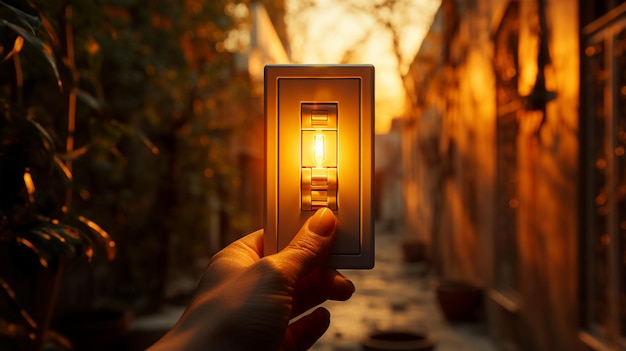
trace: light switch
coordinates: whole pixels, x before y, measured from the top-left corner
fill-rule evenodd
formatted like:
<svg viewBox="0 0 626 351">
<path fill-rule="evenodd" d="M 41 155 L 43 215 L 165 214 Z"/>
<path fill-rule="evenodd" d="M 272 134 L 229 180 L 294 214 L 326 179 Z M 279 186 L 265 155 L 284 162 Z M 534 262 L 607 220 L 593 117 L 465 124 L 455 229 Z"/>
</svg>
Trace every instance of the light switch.
<svg viewBox="0 0 626 351">
<path fill-rule="evenodd" d="M 266 170 L 265 175 L 265 254 L 275 253 L 287 245 L 305 221 L 319 208 L 329 207 L 339 219 L 338 233 L 331 255 L 330 263 L 337 268 L 371 268 L 374 264 L 374 235 L 372 214 L 374 95 L 374 67 L 370 65 L 268 65 L 265 69 Z"/>
</svg>

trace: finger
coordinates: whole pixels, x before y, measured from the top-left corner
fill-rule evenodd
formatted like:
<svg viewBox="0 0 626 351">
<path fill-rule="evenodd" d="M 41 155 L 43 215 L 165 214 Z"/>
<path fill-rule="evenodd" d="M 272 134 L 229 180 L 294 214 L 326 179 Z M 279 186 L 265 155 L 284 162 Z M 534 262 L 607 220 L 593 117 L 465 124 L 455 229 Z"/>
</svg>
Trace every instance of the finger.
<svg viewBox="0 0 626 351">
<path fill-rule="evenodd" d="M 219 262 L 222 264 L 228 264 L 236 266 L 247 266 L 259 260 L 263 250 L 263 230 L 259 230 L 247 235 L 232 243 L 213 256 L 210 265 L 215 262 Z"/>
<path fill-rule="evenodd" d="M 204 287 L 208 287 L 221 281 L 229 278 L 258 261 L 263 251 L 263 230 L 258 230 L 232 243 L 214 255 L 209 263 L 200 285 Z"/>
<path fill-rule="evenodd" d="M 287 276 L 297 281 L 310 272 L 324 260 L 328 255 L 334 239 L 334 235 L 337 229 L 337 219 L 329 208 L 321 208 L 312 217 L 308 219 L 290 243 L 282 250 L 273 257 Z"/>
<path fill-rule="evenodd" d="M 289 351 L 294 350 L 307 350 L 323 335 L 330 325 L 330 313 L 324 308 L 320 307 L 308 315 L 289 325 L 285 336 L 284 349 Z"/>
<path fill-rule="evenodd" d="M 296 287 L 294 295 L 294 300 L 292 314 L 292 318 L 297 316 L 306 311 L 328 300 L 344 301 L 349 299 L 355 291 L 355 287 L 353 283 L 334 269 L 328 268 L 327 269 L 317 270 L 306 276 L 300 281 Z"/>
<path fill-rule="evenodd" d="M 233 253 L 245 254 L 252 258 L 256 261 L 262 256 L 263 252 L 263 240 L 264 233 L 263 229 L 260 229 L 239 239 L 228 246 L 225 249 L 229 251 L 231 250 L 238 251 Z"/>
</svg>

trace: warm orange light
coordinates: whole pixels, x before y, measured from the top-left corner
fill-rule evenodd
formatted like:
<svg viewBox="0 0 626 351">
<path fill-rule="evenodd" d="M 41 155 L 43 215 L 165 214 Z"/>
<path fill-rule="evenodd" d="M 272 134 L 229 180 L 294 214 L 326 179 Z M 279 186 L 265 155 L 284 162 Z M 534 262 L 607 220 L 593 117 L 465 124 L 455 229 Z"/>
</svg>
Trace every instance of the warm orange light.
<svg viewBox="0 0 626 351">
<path fill-rule="evenodd" d="M 321 167 L 325 159 L 325 146 L 324 135 L 320 134 L 316 134 L 314 137 L 314 156 L 315 166 L 317 167 Z"/>
<path fill-rule="evenodd" d="M 34 204 L 35 200 L 34 196 L 35 190 L 35 186 L 33 181 L 29 170 L 27 169 L 23 176 L 25 186 L 27 190 L 29 202 Z"/>
</svg>

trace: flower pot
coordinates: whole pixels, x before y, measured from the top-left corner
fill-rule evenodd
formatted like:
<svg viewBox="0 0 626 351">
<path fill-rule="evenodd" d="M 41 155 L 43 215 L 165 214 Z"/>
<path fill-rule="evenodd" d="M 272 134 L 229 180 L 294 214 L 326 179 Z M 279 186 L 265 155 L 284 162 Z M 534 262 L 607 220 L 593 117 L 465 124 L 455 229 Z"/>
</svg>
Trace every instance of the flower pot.
<svg viewBox="0 0 626 351">
<path fill-rule="evenodd" d="M 406 239 L 401 242 L 401 246 L 404 262 L 425 262 L 427 259 L 427 247 L 426 243 L 420 241 L 415 239 Z"/>
<path fill-rule="evenodd" d="M 428 334 L 401 330 L 390 330 L 388 331 L 377 331 L 369 334 L 366 338 L 361 341 L 361 346 L 363 351 L 429 351 L 434 350 L 435 342 Z"/>
<path fill-rule="evenodd" d="M 439 281 L 436 287 L 436 296 L 438 304 L 446 319 L 451 322 L 470 322 L 477 321 L 480 314 L 483 303 L 483 290 L 479 287 L 467 282 L 460 280 L 454 280 L 444 279 Z"/>
</svg>

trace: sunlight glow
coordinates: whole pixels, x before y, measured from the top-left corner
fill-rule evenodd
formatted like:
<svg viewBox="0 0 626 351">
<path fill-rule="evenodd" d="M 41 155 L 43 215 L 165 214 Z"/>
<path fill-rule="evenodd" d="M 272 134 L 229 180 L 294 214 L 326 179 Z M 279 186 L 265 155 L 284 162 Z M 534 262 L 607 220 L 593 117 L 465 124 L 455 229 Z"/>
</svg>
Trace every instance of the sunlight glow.
<svg viewBox="0 0 626 351">
<path fill-rule="evenodd" d="M 393 8 L 380 8 L 376 11 L 372 10 L 380 2 L 353 0 L 311 0 L 312 6 L 303 5 L 300 0 L 288 0 L 286 20 L 290 37 L 291 55 L 293 62 L 310 64 L 363 63 L 374 64 L 376 71 L 376 133 L 384 133 L 389 130 L 392 118 L 399 117 L 404 111 L 404 90 L 401 76 L 405 74 L 432 22 L 433 17 L 441 2 L 440 0 L 396 0 L 388 2 Z M 398 40 L 399 57 L 394 53 L 393 43 L 394 33 Z M 393 31 L 383 24 L 385 21 L 393 25 Z"/>
</svg>

